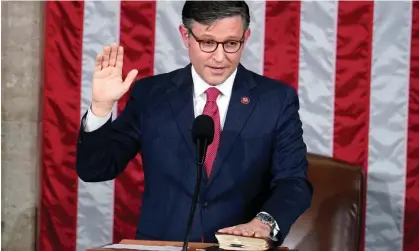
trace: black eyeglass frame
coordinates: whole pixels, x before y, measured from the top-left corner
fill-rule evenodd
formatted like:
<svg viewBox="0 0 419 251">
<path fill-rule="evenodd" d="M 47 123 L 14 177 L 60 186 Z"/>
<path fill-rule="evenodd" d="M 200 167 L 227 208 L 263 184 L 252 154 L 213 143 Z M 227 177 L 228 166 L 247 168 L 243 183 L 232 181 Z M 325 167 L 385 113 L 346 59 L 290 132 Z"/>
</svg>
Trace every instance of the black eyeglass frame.
<svg viewBox="0 0 419 251">
<path fill-rule="evenodd" d="M 217 50 L 219 45 L 221 44 L 223 47 L 224 52 L 232 54 L 235 53 L 240 50 L 244 42 L 244 37 L 245 33 L 243 33 L 243 35 L 241 39 L 239 40 L 228 40 L 223 42 L 219 42 L 214 40 L 208 39 L 200 39 L 191 31 L 193 30 L 188 29 L 189 33 L 190 34 L 191 34 L 198 43 L 201 50 L 202 51 L 206 53 L 211 53 Z M 214 49 L 210 51 L 203 50 L 202 47 L 201 43 L 206 41 L 211 41 L 216 43 L 216 45 Z M 236 51 L 227 51 L 224 45 L 231 42 L 238 42 L 239 44 L 239 45 Z"/>
</svg>

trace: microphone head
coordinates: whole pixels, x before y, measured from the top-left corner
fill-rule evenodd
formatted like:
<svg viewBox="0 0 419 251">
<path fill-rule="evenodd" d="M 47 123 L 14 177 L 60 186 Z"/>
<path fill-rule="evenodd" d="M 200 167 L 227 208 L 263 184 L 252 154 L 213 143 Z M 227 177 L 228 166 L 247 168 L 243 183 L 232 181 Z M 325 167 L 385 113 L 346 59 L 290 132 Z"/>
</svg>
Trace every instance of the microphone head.
<svg viewBox="0 0 419 251">
<path fill-rule="evenodd" d="M 201 115 L 197 116 L 193 123 L 192 130 L 192 136 L 194 144 L 196 144 L 198 139 L 201 141 L 203 140 L 207 140 L 208 145 L 212 143 L 214 136 L 214 122 L 212 118 L 210 116 L 206 115 Z"/>
</svg>

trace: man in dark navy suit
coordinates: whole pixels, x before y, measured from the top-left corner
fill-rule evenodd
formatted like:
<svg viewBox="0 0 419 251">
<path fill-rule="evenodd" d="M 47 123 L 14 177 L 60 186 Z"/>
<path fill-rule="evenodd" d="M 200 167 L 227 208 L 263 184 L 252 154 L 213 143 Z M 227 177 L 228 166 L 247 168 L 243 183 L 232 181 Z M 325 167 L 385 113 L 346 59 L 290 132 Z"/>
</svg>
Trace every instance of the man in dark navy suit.
<svg viewBox="0 0 419 251">
<path fill-rule="evenodd" d="M 215 123 L 214 141 L 209 147 L 205 163 L 204 175 L 190 240 L 212 242 L 216 241 L 214 234 L 218 231 L 240 235 L 263 237 L 270 237 L 282 243 L 296 219 L 311 205 L 312 188 L 307 179 L 306 145 L 303 141 L 302 124 L 299 117 L 299 101 L 295 90 L 284 83 L 261 76 L 244 68 L 239 62 L 250 33 L 249 25 L 250 21 L 248 5 L 243 1 L 186 1 L 182 13 L 183 24 L 178 27 L 184 44 L 188 49 L 191 63 L 183 68 L 167 73 L 149 77 L 136 81 L 132 87 L 129 100 L 123 112 L 112 123 L 111 113 L 114 103 L 129 90 L 137 74 L 137 70 L 130 71 L 126 78 L 122 80 L 123 48 L 115 44 L 106 47 L 97 57 L 94 74 L 91 106 L 83 118 L 77 148 L 77 172 L 82 181 L 97 182 L 114 179 L 124 170 L 128 162 L 140 151 L 143 160 L 145 183 L 142 207 L 136 235 L 137 239 L 149 239 L 182 241 L 185 235 L 187 221 L 196 179 L 196 154 L 190 131 L 194 118 L 202 113 L 211 116 Z"/>
</svg>

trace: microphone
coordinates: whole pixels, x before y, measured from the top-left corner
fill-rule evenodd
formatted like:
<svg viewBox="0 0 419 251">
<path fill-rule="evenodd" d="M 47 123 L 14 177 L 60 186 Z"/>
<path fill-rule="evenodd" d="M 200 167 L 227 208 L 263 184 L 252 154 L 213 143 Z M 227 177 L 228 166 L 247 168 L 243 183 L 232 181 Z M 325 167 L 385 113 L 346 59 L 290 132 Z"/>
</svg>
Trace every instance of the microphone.
<svg viewBox="0 0 419 251">
<path fill-rule="evenodd" d="M 206 115 L 199 115 L 194 121 L 192 129 L 192 137 L 193 141 L 197 148 L 197 165 L 203 165 L 205 159 L 207 148 L 212 142 L 214 137 L 214 121 L 210 116 Z"/>
<path fill-rule="evenodd" d="M 194 195 L 193 196 L 188 222 L 186 235 L 184 240 L 183 251 L 187 251 L 188 244 L 190 236 L 196 205 L 198 198 L 200 187 L 202 175 L 202 168 L 204 163 L 207 150 L 208 146 L 212 143 L 214 136 L 214 121 L 210 116 L 206 115 L 200 115 L 196 117 L 193 123 L 192 130 L 192 137 L 193 141 L 196 146 L 197 154 L 197 160 L 196 158 L 197 166 L 197 176 Z"/>
</svg>

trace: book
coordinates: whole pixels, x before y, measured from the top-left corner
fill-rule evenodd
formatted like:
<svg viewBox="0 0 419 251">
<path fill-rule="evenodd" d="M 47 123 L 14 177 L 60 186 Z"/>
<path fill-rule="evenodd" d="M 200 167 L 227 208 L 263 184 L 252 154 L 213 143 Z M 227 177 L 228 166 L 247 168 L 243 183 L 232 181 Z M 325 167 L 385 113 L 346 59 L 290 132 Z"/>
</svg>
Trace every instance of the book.
<svg viewBox="0 0 419 251">
<path fill-rule="evenodd" d="M 246 236 L 242 236 L 216 232 L 215 236 L 219 244 L 219 249 L 230 250 L 246 250 L 259 251 L 268 250 L 273 247 L 273 241 L 268 238 L 260 238 L 252 236 L 253 237 Z"/>
</svg>

